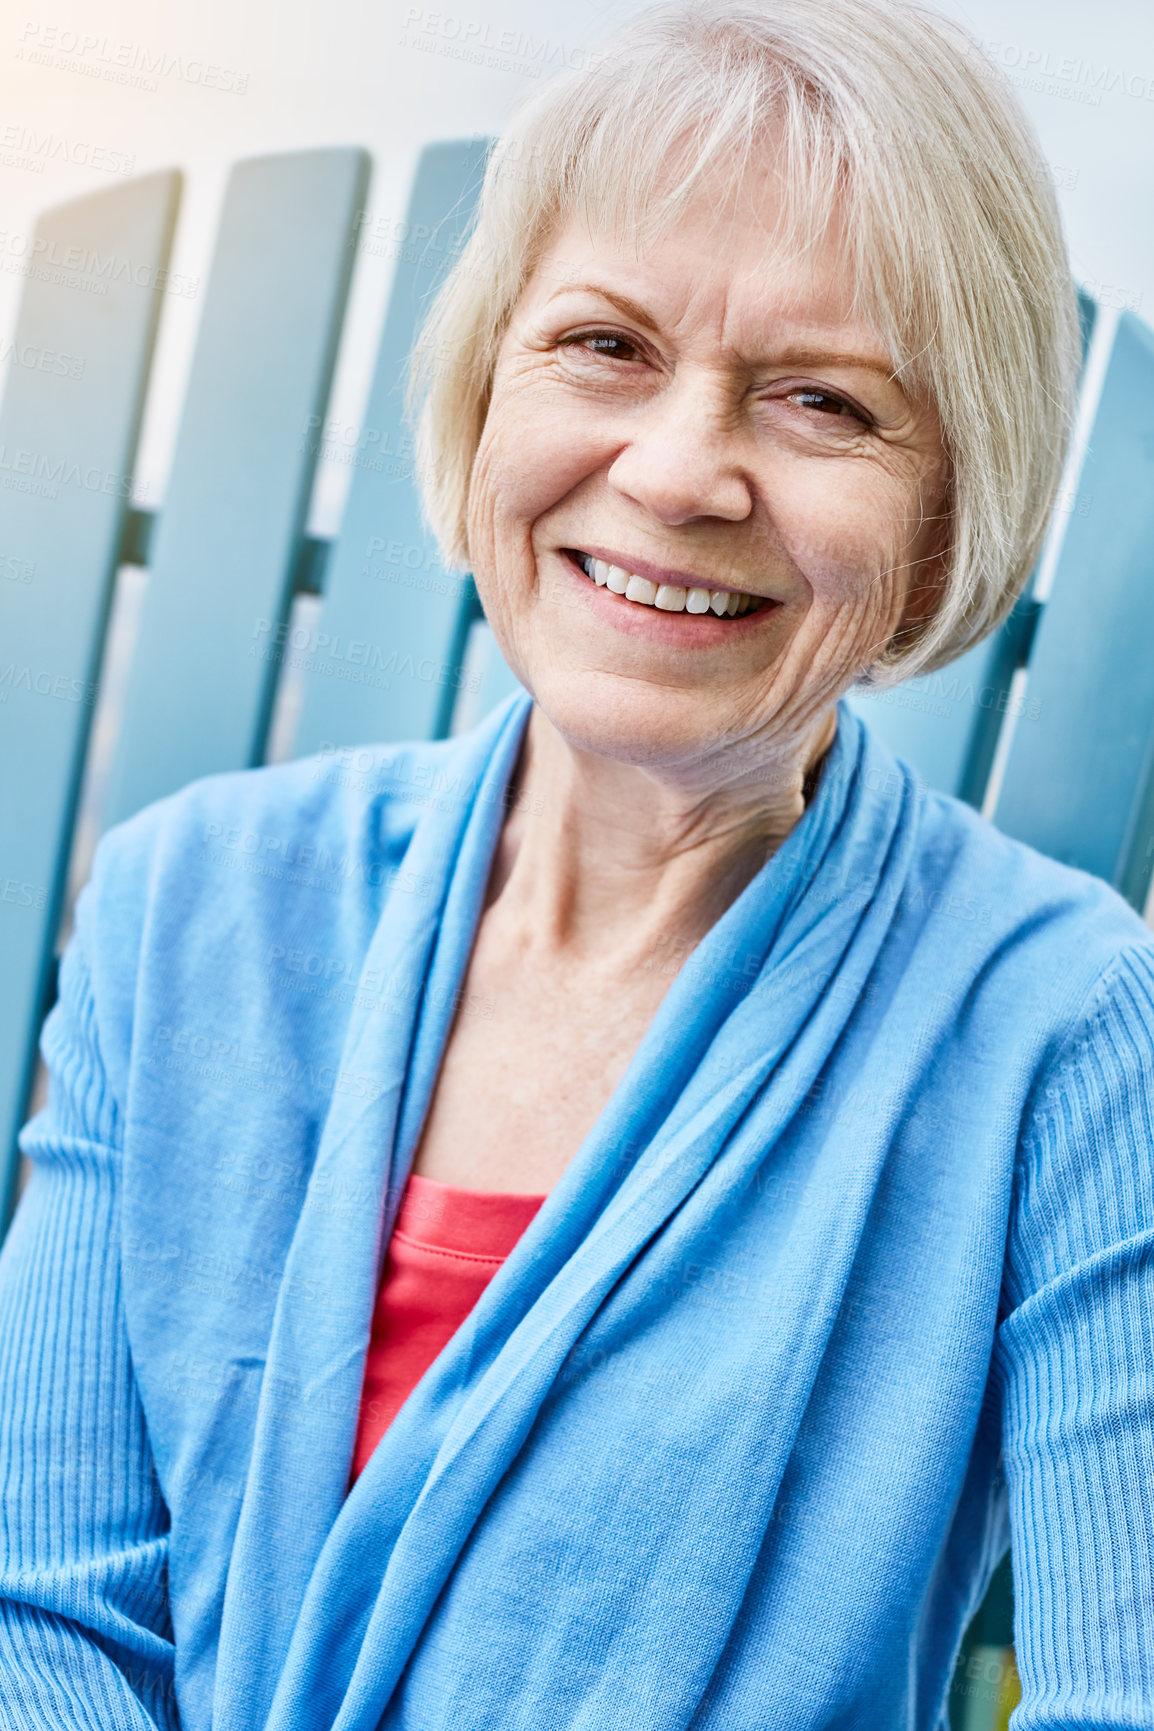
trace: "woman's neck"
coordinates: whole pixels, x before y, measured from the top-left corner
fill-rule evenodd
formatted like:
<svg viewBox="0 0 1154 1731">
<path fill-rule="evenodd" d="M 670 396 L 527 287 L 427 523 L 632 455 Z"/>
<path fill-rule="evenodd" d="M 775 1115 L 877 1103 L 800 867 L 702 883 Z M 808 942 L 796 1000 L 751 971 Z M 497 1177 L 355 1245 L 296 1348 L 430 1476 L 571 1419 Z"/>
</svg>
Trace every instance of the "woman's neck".
<svg viewBox="0 0 1154 1731">
<path fill-rule="evenodd" d="M 775 756 L 758 753 L 756 773 L 703 793 L 700 765 L 685 777 L 596 756 L 566 743 L 539 709 L 533 708 L 487 893 L 487 917 L 518 938 L 520 951 L 623 972 L 665 956 L 678 966 L 789 835 L 804 811 L 806 778 L 813 779 L 836 733 L 836 709 L 827 710 L 808 730 L 780 746 Z"/>
</svg>

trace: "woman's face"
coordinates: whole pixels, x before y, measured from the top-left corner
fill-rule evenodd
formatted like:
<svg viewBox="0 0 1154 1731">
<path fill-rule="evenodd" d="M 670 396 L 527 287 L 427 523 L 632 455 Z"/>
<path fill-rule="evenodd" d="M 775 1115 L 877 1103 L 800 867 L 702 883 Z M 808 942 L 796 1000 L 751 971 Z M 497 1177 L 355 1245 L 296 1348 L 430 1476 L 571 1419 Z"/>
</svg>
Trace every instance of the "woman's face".
<svg viewBox="0 0 1154 1731">
<path fill-rule="evenodd" d="M 560 734 L 578 748 L 716 783 L 739 778 L 772 748 L 813 727 L 906 618 L 921 616 L 935 600 L 948 470 L 937 414 L 904 391 L 875 332 L 851 310 L 851 285 L 834 235 L 799 257 L 774 256 L 764 239 L 773 217 L 773 181 L 747 182 L 740 213 L 726 217 L 706 193 L 679 224 L 643 251 L 571 224 L 557 232 L 516 307 L 499 355 L 468 502 L 470 550 L 481 600 L 506 658 Z M 733 591 L 754 601 L 731 617 Z"/>
</svg>

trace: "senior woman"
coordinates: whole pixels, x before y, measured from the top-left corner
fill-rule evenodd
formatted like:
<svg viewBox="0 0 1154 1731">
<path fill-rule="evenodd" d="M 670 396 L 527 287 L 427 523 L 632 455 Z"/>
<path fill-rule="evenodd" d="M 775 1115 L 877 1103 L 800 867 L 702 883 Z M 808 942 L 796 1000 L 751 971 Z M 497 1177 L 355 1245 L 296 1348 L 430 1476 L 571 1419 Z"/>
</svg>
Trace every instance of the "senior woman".
<svg viewBox="0 0 1154 1731">
<path fill-rule="evenodd" d="M 492 159 L 476 229 L 426 327 L 418 373 L 425 496 L 449 556 L 471 567 L 499 644 L 527 690 L 458 740 L 338 755 L 199 783 L 111 834 L 83 900 L 45 1043 L 53 1094 L 24 1139 L 35 1169 L 3 1257 L 4 1724 L 229 1731 L 940 1727 L 962 1630 L 1012 1540 L 1024 1728 L 1154 1725 L 1150 1395 L 1154 954 L 1149 933 L 1110 888 L 1003 838 L 968 807 L 927 791 L 839 701 L 850 686 L 944 665 L 1003 618 L 1033 561 L 1056 492 L 1076 365 L 1076 312 L 1050 187 L 1021 115 L 968 42 L 937 16 L 873 0 L 726 2 L 646 13 L 596 61 L 536 99 Z M 298 873 L 224 871 L 230 835 L 301 862 Z"/>
</svg>

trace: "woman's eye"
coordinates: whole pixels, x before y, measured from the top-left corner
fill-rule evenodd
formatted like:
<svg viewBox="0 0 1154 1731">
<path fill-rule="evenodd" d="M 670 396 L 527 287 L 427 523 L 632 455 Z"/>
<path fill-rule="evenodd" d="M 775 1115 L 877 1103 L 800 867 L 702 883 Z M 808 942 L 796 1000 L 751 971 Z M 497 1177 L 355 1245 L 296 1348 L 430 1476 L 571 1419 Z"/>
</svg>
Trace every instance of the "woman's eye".
<svg viewBox="0 0 1154 1731">
<path fill-rule="evenodd" d="M 803 407 L 825 414 L 859 420 L 864 418 L 853 406 L 843 399 L 830 393 L 814 389 L 802 389 L 790 393 L 791 399 L 800 403 Z"/>
<path fill-rule="evenodd" d="M 581 349 L 596 356 L 613 360 L 633 361 L 642 357 L 637 345 L 625 338 L 612 332 L 594 332 L 580 334 L 564 339 L 565 346 Z"/>
</svg>

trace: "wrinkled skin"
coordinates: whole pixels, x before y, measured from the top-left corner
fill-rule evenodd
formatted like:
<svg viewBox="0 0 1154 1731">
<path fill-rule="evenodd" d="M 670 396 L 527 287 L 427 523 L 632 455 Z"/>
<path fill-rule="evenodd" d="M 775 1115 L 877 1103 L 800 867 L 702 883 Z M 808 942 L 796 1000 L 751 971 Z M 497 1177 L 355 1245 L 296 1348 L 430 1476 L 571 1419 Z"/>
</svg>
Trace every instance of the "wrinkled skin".
<svg viewBox="0 0 1154 1731">
<path fill-rule="evenodd" d="M 902 623 L 924 615 L 938 597 L 945 543 L 948 466 L 937 412 L 904 391 L 876 334 L 854 313 L 835 220 L 822 244 L 796 256 L 767 246 L 777 192 L 770 173 L 747 177 L 740 200 L 722 185 L 706 189 L 676 226 L 642 250 L 571 223 L 555 233 L 519 301 L 502 344 L 470 490 L 468 525 L 472 565 L 486 612 L 505 656 L 536 701 L 464 989 L 489 1014 L 457 1016 L 416 1164 L 425 1175 L 477 1188 L 541 1191 L 554 1182 L 611 1094 L 678 966 L 794 826 L 804 809 L 803 782 L 833 741 L 836 701 Z M 656 611 L 599 588 L 575 564 L 572 553 L 593 553 L 634 571 L 640 563 L 775 602 L 736 620 Z"/>
</svg>

